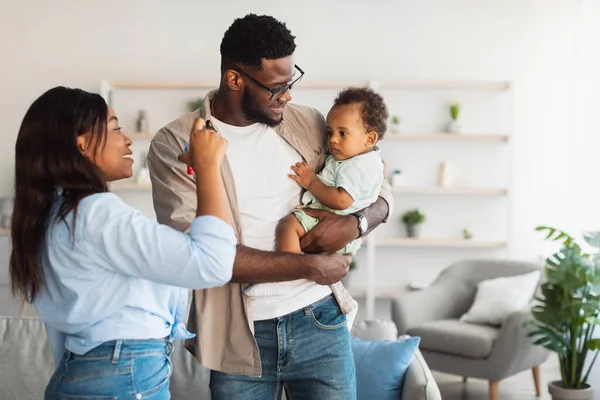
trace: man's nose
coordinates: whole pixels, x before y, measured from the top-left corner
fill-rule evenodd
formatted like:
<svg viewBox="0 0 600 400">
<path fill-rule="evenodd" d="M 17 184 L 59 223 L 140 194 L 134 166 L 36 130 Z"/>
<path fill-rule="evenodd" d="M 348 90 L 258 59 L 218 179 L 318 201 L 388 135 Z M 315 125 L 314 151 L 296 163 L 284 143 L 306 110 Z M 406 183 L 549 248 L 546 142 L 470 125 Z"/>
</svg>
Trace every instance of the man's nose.
<svg viewBox="0 0 600 400">
<path fill-rule="evenodd" d="M 276 100 L 281 104 L 285 104 L 291 100 L 292 98 L 290 89 L 289 88 Z"/>
</svg>

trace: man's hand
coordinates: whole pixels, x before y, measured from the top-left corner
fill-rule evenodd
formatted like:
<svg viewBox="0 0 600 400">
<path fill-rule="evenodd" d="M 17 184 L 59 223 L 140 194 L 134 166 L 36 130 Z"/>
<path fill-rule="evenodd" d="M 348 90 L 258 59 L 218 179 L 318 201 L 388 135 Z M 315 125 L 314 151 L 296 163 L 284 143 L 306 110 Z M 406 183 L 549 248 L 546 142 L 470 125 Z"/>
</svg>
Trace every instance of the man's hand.
<svg viewBox="0 0 600 400">
<path fill-rule="evenodd" d="M 306 208 L 302 211 L 309 215 L 321 221 L 311 230 L 305 234 L 300 243 L 303 252 L 308 253 L 335 252 L 341 249 L 359 236 L 358 222 L 356 217 L 351 215 L 343 216 L 323 210 Z"/>
<path fill-rule="evenodd" d="M 290 167 L 297 175 L 289 174 L 288 177 L 296 182 L 302 186 L 303 188 L 308 190 L 310 185 L 313 181 L 318 180 L 318 178 L 313 169 L 305 162 L 300 162 Z"/>
<path fill-rule="evenodd" d="M 321 285 L 330 285 L 339 281 L 347 274 L 350 262 L 353 258 L 349 255 L 343 255 L 333 252 L 335 253 L 325 253 L 310 255 L 306 256 L 310 258 L 310 272 L 307 278 Z"/>
</svg>

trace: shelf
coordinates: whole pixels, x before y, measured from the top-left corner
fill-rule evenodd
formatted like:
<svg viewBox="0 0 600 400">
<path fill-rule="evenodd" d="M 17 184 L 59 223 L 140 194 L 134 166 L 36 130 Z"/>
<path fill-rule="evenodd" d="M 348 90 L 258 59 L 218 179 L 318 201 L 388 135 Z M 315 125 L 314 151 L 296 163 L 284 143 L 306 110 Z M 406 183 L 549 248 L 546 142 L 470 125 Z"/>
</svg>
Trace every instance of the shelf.
<svg viewBox="0 0 600 400">
<path fill-rule="evenodd" d="M 121 192 L 128 191 L 132 192 L 143 191 L 150 191 L 152 188 L 151 184 L 140 184 L 133 182 L 119 182 L 110 185 L 110 190 L 114 192 Z"/>
<path fill-rule="evenodd" d="M 351 86 L 360 87 L 374 86 L 378 89 L 394 88 L 405 89 L 452 89 L 473 90 L 504 91 L 510 89 L 510 83 L 503 81 L 375 81 L 371 82 L 367 80 L 363 81 L 302 81 L 296 88 L 342 88 Z M 202 82 L 150 81 L 107 81 L 106 84 L 115 89 L 215 89 L 219 86 L 217 81 L 213 82 L 207 81 Z"/>
<path fill-rule="evenodd" d="M 417 141 L 428 141 L 451 142 L 467 142 L 490 143 L 501 143 L 508 142 L 509 139 L 508 135 L 496 134 L 460 134 L 444 133 L 404 134 L 392 134 L 386 135 L 384 140 Z"/>
<path fill-rule="evenodd" d="M 155 133 L 147 132 L 140 132 L 142 133 L 134 132 L 125 132 L 129 138 L 135 141 L 136 140 L 151 140 L 155 137 Z"/>
<path fill-rule="evenodd" d="M 409 89 L 451 89 L 474 90 L 499 91 L 505 91 L 510 89 L 510 83 L 505 81 L 382 81 L 377 83 L 377 88 L 380 89 L 390 88 Z"/>
<path fill-rule="evenodd" d="M 456 248 L 503 248 L 507 246 L 507 243 L 502 241 L 480 241 L 472 239 L 467 240 L 458 238 L 376 238 L 376 246 L 381 247 L 421 247 Z"/>
<path fill-rule="evenodd" d="M 6 229 L 0 229 L 0 237 L 8 237 L 10 234 L 10 230 Z"/>
<path fill-rule="evenodd" d="M 458 187 L 438 187 L 434 186 L 428 187 L 414 187 L 408 186 L 406 187 L 399 187 L 391 189 L 395 193 L 409 195 L 447 195 L 470 196 L 504 196 L 508 194 L 508 188 L 480 188 Z"/>
<path fill-rule="evenodd" d="M 159 81 L 109 81 L 105 83 L 112 89 L 132 89 L 145 90 L 158 89 L 162 90 L 167 89 L 215 89 L 219 86 L 218 82 L 181 82 Z"/>
</svg>

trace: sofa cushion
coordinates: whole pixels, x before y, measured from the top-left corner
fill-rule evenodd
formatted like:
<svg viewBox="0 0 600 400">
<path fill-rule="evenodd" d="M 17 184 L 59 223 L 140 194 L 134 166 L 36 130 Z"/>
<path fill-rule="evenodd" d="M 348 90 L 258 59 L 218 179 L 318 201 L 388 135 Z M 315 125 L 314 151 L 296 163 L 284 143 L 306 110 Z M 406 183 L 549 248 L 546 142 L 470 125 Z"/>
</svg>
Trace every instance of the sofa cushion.
<svg viewBox="0 0 600 400">
<path fill-rule="evenodd" d="M 54 371 L 54 361 L 42 321 L 35 318 L 0 317 L 0 399 L 42 399 L 47 384 Z"/>
<path fill-rule="evenodd" d="M 479 325 L 453 320 L 442 320 L 426 322 L 416 327 L 410 328 L 407 333 L 412 336 L 419 336 L 421 340 L 420 348 L 423 350 L 450 354 L 468 358 L 479 359 L 486 358 L 490 353 L 499 332 L 498 328 L 485 325 Z"/>
<path fill-rule="evenodd" d="M 356 369 L 357 400 L 369 400 L 373 399 L 384 400 L 397 400 L 402 398 L 402 389 L 405 374 L 411 364 L 414 355 L 418 348 L 419 338 L 412 337 L 405 339 L 400 339 L 392 341 L 374 341 L 352 338 L 352 347 Z"/>
<path fill-rule="evenodd" d="M 366 340 L 382 341 L 383 340 L 396 340 L 398 337 L 398 333 L 397 328 L 394 322 L 390 320 L 385 320 L 379 319 L 381 320 L 356 321 L 351 331 L 351 335 L 359 339 Z"/>
</svg>

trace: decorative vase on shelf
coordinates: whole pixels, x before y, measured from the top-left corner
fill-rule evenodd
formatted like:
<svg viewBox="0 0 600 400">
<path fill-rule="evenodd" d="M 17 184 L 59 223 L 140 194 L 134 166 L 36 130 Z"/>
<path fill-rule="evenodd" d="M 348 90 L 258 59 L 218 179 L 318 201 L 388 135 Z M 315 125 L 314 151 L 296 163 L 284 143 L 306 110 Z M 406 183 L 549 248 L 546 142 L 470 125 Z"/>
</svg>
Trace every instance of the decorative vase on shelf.
<svg viewBox="0 0 600 400">
<path fill-rule="evenodd" d="M 146 185 L 151 183 L 151 181 L 149 171 L 147 165 L 147 154 L 143 152 L 141 156 L 142 160 L 142 165 L 139 170 L 137 174 L 136 181 L 137 184 L 142 185 Z"/>
<path fill-rule="evenodd" d="M 139 110 L 138 112 L 138 116 L 136 122 L 136 132 L 138 133 L 142 133 L 149 132 L 149 126 L 148 121 L 145 110 Z"/>
<path fill-rule="evenodd" d="M 391 179 L 391 186 L 394 188 L 403 187 L 401 186 L 406 186 L 406 181 L 403 174 L 402 174 L 401 170 L 397 169 L 393 172 Z"/>
<path fill-rule="evenodd" d="M 451 103 L 449 108 L 451 119 L 449 123 L 446 128 L 446 133 L 458 134 L 462 133 L 462 128 L 458 120 L 460 112 L 460 105 L 457 103 Z"/>
</svg>

